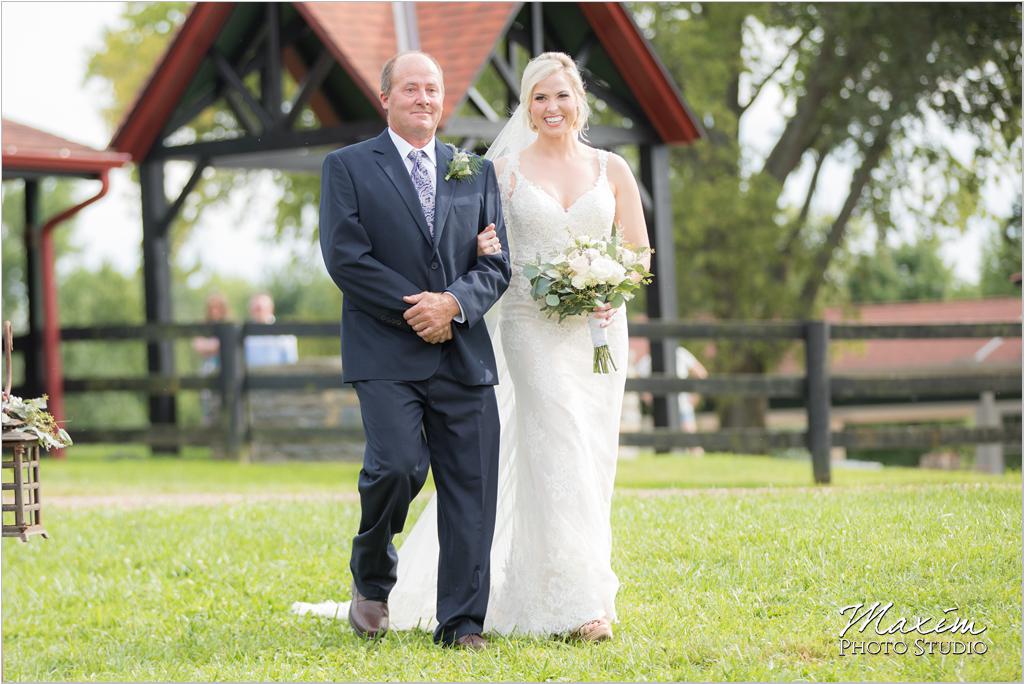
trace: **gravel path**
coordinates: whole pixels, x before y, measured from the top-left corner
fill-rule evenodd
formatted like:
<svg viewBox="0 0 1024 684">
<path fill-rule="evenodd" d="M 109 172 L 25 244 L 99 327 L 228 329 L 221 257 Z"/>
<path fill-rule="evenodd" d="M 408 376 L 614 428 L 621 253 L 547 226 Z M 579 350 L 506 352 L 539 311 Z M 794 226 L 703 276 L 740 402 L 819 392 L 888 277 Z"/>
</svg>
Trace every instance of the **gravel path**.
<svg viewBox="0 0 1024 684">
<path fill-rule="evenodd" d="M 138 509 L 142 508 L 208 506 L 268 502 L 358 502 L 358 492 L 324 492 L 311 493 L 293 492 L 255 492 L 251 493 L 225 492 L 163 493 L 118 495 L 66 495 L 42 496 L 43 506 L 78 509 L 99 508 Z M 694 497 L 699 496 L 753 496 L 802 493 L 821 493 L 875 491 L 892 491 L 896 492 L 932 489 L 938 487 L 955 487 L 965 489 L 993 488 L 1000 489 L 1020 489 L 1019 485 L 1012 483 L 935 483 L 899 485 L 877 484 L 837 487 L 791 486 L 768 487 L 621 489 L 616 492 L 616 496 L 634 496 L 644 498 Z"/>
</svg>

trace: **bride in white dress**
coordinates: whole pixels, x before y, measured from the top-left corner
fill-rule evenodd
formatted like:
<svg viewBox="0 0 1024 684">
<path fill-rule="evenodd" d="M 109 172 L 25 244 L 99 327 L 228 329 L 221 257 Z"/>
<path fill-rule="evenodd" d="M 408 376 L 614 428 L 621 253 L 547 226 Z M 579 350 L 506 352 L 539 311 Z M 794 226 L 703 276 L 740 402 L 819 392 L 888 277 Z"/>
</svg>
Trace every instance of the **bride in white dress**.
<svg viewBox="0 0 1024 684">
<path fill-rule="evenodd" d="M 484 630 L 502 634 L 569 635 L 593 642 L 612 637 L 618 581 L 612 568 L 610 511 L 618 449 L 618 430 L 624 389 L 628 337 L 625 312 L 601 305 L 591 314 L 603 321 L 616 370 L 608 374 L 593 373 L 593 346 L 586 316 L 559 321 L 542 313 L 521 270 L 525 262 L 556 256 L 579 235 L 607 238 L 617 222 L 627 243 L 649 245 L 639 192 L 630 168 L 621 157 L 589 147 L 581 140 L 590 113 L 580 75 L 571 58 L 561 53 L 544 53 L 529 62 L 523 76 L 519 107 L 486 156 L 494 160 L 501 187 L 513 274 L 508 290 L 486 319 L 494 344 L 500 376 L 497 395 L 502 426 L 497 516 L 492 553 L 491 586 Z M 398 580 L 388 599 L 391 629 L 434 628 L 438 551 L 436 505 L 433 497 L 399 550 Z M 345 619 L 348 603 L 327 602 L 318 604 L 294 603 L 292 611 Z M 484 254 L 499 248 L 493 232 L 480 234 L 478 249 Z"/>
</svg>

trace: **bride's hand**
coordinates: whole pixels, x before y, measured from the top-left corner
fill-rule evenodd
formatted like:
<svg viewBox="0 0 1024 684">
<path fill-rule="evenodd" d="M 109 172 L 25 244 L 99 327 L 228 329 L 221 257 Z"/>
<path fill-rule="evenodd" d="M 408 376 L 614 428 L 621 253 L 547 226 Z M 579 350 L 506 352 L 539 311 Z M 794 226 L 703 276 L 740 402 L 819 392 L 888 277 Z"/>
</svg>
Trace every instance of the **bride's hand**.
<svg viewBox="0 0 1024 684">
<path fill-rule="evenodd" d="M 491 255 L 498 254 L 501 250 L 501 243 L 497 236 L 495 228 L 495 224 L 492 223 L 477 235 L 477 256 Z"/>
<path fill-rule="evenodd" d="M 593 312 L 594 317 L 602 320 L 600 327 L 605 328 L 609 326 L 613 321 L 613 319 L 618 310 L 609 303 L 605 303 L 594 307 Z"/>
</svg>

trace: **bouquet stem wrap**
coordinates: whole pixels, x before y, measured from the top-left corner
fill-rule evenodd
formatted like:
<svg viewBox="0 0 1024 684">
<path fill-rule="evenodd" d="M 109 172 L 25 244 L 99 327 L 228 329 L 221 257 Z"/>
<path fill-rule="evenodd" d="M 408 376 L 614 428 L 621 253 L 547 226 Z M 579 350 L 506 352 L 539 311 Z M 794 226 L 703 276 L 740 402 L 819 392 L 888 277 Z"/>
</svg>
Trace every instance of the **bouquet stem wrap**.
<svg viewBox="0 0 1024 684">
<path fill-rule="evenodd" d="M 603 320 L 591 315 L 588 319 L 588 325 L 592 342 L 594 346 L 593 367 L 593 373 L 607 374 L 617 369 L 613 359 L 608 345 L 607 332 L 605 328 L 600 326 Z"/>
</svg>

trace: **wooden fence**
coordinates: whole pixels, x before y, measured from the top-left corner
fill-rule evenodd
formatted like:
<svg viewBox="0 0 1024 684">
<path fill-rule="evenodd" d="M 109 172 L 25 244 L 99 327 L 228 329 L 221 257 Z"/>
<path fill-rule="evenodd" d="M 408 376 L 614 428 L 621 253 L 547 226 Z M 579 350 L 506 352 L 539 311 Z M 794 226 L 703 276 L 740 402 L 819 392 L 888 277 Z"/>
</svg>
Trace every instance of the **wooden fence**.
<svg viewBox="0 0 1024 684">
<path fill-rule="evenodd" d="M 806 408 L 806 431 L 783 431 L 763 429 L 728 429 L 690 434 L 663 427 L 620 434 L 620 444 L 659 449 L 699 446 L 711 450 L 754 452 L 782 448 L 805 448 L 810 451 L 815 482 L 830 483 L 830 453 L 833 446 L 852 448 L 924 448 L 960 444 L 1021 443 L 1020 425 L 990 427 L 920 426 L 831 430 L 830 415 L 834 399 L 845 402 L 886 400 L 900 402 L 978 398 L 985 391 L 1007 398 L 1021 398 L 1021 374 L 978 370 L 940 375 L 856 377 L 830 374 L 828 359 L 830 342 L 841 340 L 892 339 L 941 339 L 1021 337 L 1019 323 L 988 323 L 925 325 L 864 325 L 811 322 L 654 322 L 630 324 L 630 336 L 668 342 L 671 349 L 677 340 L 724 340 L 802 342 L 806 374 L 796 375 L 729 374 L 706 379 L 670 377 L 664 374 L 627 379 L 626 392 L 648 392 L 659 398 L 692 391 L 707 396 L 751 396 L 788 400 Z M 248 392 L 259 390 L 315 391 L 344 388 L 338 373 L 302 373 L 267 376 L 247 373 L 243 357 L 244 340 L 247 336 L 288 334 L 303 337 L 338 337 L 338 323 L 293 323 L 269 325 L 247 324 L 189 324 L 66 328 L 61 331 L 62 341 L 161 342 L 197 336 L 215 336 L 221 343 L 220 375 L 152 375 L 128 378 L 76 377 L 65 379 L 65 392 L 128 391 L 154 396 L 174 396 L 183 391 L 211 390 L 220 396 L 220 424 L 209 427 L 184 427 L 158 424 L 130 429 L 74 429 L 74 437 L 79 443 L 134 442 L 160 447 L 194 444 L 219 445 L 227 456 L 237 456 L 246 441 L 260 437 L 260 427 L 247 424 L 245 405 Z M 275 437 L 295 440 L 362 439 L 362 429 L 301 428 L 288 435 L 275 428 Z M 26 337 L 15 338 L 15 351 L 23 349 Z"/>
</svg>

